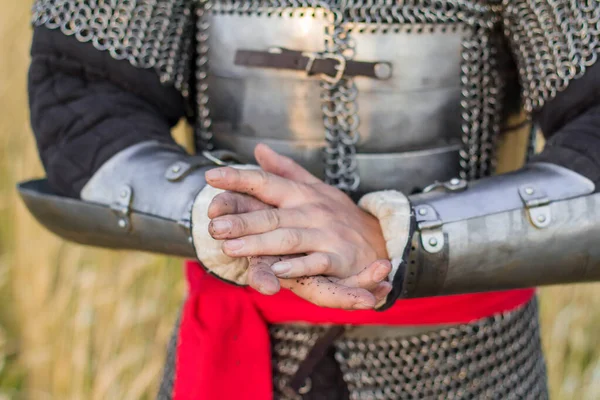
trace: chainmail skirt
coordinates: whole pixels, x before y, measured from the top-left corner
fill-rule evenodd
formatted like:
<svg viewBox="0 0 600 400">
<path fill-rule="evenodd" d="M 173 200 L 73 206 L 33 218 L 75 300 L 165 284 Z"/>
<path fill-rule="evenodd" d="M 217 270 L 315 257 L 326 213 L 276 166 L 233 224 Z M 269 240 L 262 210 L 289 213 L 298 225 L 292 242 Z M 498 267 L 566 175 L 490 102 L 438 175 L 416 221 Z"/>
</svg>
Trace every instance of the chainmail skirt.
<svg viewBox="0 0 600 400">
<path fill-rule="evenodd" d="M 314 344 L 327 328 L 319 326 L 276 325 L 271 327 L 271 333 L 275 398 L 283 400 L 390 399 L 548 399 L 546 371 L 541 346 L 537 302 L 533 300 L 516 310 L 486 318 L 472 323 L 453 326 L 417 334 L 406 334 L 407 330 L 399 327 L 397 336 L 386 334 L 385 337 L 345 335 L 335 341 L 333 346 L 307 380 L 298 395 L 290 395 L 287 384 Z M 168 347 L 167 361 L 158 399 L 170 400 L 174 381 L 177 338 L 175 333 Z"/>
<path fill-rule="evenodd" d="M 535 299 L 515 310 L 471 323 L 454 326 L 416 335 L 401 335 L 382 338 L 372 337 L 342 337 L 334 343 L 333 355 L 338 364 L 352 400 L 366 399 L 548 399 L 546 371 L 541 347 L 537 303 Z M 310 395 L 312 375 L 307 381 L 304 388 L 306 394 L 295 396 L 286 395 L 285 386 L 310 348 L 325 328 L 320 327 L 283 325 L 272 327 L 273 369 L 277 399 L 307 399 L 326 398 Z"/>
</svg>

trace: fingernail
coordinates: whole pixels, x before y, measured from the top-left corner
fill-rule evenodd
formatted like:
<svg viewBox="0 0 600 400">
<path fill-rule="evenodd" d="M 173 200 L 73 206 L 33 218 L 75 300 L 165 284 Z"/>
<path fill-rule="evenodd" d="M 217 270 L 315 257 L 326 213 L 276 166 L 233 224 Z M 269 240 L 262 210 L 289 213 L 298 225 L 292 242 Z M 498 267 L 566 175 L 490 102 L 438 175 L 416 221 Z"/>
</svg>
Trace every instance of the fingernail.
<svg viewBox="0 0 600 400">
<path fill-rule="evenodd" d="M 377 266 L 374 272 L 374 279 L 377 283 L 383 280 L 388 277 L 389 271 L 389 267 L 383 264 L 379 264 L 381 265 Z"/>
<path fill-rule="evenodd" d="M 360 302 L 353 305 L 354 309 L 360 310 L 364 310 L 371 309 L 375 306 L 371 303 L 364 302 Z"/>
<path fill-rule="evenodd" d="M 217 234 L 225 233 L 229 232 L 232 228 L 232 223 L 228 220 L 213 220 L 211 224 L 214 233 L 219 233 Z"/>
<path fill-rule="evenodd" d="M 269 274 L 265 274 L 259 278 L 259 285 L 257 289 L 260 293 L 267 295 L 273 295 L 279 291 L 279 284 L 276 278 Z"/>
<path fill-rule="evenodd" d="M 377 299 L 378 298 L 387 296 L 391 291 L 393 287 L 392 286 L 389 282 L 381 282 L 378 287 L 374 293 Z"/>
<path fill-rule="evenodd" d="M 227 250 L 233 251 L 237 251 L 243 248 L 245 242 L 241 239 L 236 239 L 234 240 L 230 240 L 225 242 L 224 245 L 225 246 Z"/>
<path fill-rule="evenodd" d="M 292 267 L 291 263 L 287 262 L 281 262 L 283 263 L 278 263 L 274 264 L 271 268 L 273 272 L 277 275 L 280 275 L 285 274 L 291 271 Z"/>
<path fill-rule="evenodd" d="M 208 180 L 218 180 L 224 177 L 225 174 L 221 168 L 215 168 L 217 169 L 212 169 L 206 172 L 204 177 Z"/>
</svg>

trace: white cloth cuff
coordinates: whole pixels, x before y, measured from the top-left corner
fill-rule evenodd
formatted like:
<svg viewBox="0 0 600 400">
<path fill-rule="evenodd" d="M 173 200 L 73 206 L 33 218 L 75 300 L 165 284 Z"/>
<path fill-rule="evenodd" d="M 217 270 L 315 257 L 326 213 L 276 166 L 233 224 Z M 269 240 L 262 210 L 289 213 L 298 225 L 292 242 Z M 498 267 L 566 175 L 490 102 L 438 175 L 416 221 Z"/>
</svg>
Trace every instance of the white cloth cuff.
<svg viewBox="0 0 600 400">
<path fill-rule="evenodd" d="M 379 221 L 386 244 L 387 252 L 392 264 L 392 270 L 389 276 L 389 281 L 392 282 L 403 259 L 406 247 L 410 238 L 412 209 L 409 200 L 405 195 L 397 191 L 390 190 L 369 193 L 363 196 L 358 203 L 361 208 L 376 217 Z"/>
<path fill-rule="evenodd" d="M 213 239 L 208 230 L 210 222 L 207 214 L 208 208 L 214 197 L 223 192 L 225 190 L 217 189 L 207 184 L 196 196 L 192 209 L 191 217 L 192 223 L 192 233 L 193 243 L 196 253 L 198 259 L 207 270 L 211 273 L 226 281 L 240 285 L 248 285 L 248 266 L 249 262 L 247 257 L 235 258 L 230 257 L 223 253 L 221 246 L 224 240 L 217 240 Z M 245 169 L 259 169 L 259 167 L 252 165 L 235 165 L 234 168 Z"/>
</svg>

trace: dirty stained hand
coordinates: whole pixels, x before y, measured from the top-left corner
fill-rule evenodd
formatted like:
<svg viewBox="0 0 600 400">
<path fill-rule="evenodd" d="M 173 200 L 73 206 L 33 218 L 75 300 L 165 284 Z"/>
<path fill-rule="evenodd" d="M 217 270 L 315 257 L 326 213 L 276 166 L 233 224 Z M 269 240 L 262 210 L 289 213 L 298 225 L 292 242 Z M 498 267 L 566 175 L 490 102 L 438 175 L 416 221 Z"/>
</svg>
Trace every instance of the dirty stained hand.
<svg viewBox="0 0 600 400">
<path fill-rule="evenodd" d="M 252 257 L 249 284 L 265 294 L 278 292 L 280 285 L 295 291 L 298 295 L 320 305 L 343 308 L 370 308 L 383 299 L 392 288 L 386 278 L 391 269 L 385 248 L 385 243 L 377 219 L 359 208 L 346 194 L 322 182 L 293 161 L 276 153 L 265 145 L 259 145 L 254 152 L 262 170 L 238 170 L 231 168 L 216 168 L 205 174 L 209 185 L 229 191 L 215 197 L 209 208 L 210 234 L 214 239 L 223 240 L 223 252 L 232 257 Z M 273 274 L 280 278 L 278 283 Z"/>
<path fill-rule="evenodd" d="M 271 270 L 271 265 L 281 259 L 281 257 L 269 256 L 250 257 L 249 269 L 250 273 L 249 282 L 253 287 L 265 294 L 273 294 L 282 287 L 290 290 L 303 299 L 322 307 L 337 308 L 349 310 L 361 310 L 372 309 L 383 301 L 391 289 L 391 283 L 383 281 L 389 272 L 389 262 L 385 260 L 375 262 L 357 274 L 344 279 L 338 279 L 321 275 L 286 279 L 276 279 Z M 272 291 L 263 291 L 266 284 Z M 262 278 L 256 276 L 263 274 Z M 258 285 L 259 289 L 254 285 Z"/>
</svg>

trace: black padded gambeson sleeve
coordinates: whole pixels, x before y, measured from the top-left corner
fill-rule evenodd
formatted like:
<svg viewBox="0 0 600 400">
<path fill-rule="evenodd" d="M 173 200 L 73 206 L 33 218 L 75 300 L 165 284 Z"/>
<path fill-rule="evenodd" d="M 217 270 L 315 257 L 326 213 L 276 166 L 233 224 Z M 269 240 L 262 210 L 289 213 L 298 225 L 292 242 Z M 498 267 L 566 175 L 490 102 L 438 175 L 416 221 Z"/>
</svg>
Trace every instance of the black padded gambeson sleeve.
<svg viewBox="0 0 600 400">
<path fill-rule="evenodd" d="M 572 82 L 565 91 L 558 94 L 556 98 L 545 105 L 535 116 L 538 123 L 547 140 L 546 145 L 542 153 L 534 157 L 532 161 L 543 161 L 561 165 L 587 177 L 595 183 L 597 190 L 600 186 L 600 64 L 596 63 L 586 71 L 584 76 Z"/>
<path fill-rule="evenodd" d="M 29 74 L 29 96 L 32 126 L 37 142 L 40 155 L 50 184 L 56 193 L 72 197 L 79 197 L 80 191 L 93 174 L 111 157 L 129 146 L 148 140 L 170 143 L 174 143 L 169 130 L 184 114 L 184 101 L 175 88 L 162 85 L 155 71 L 134 68 L 128 61 L 113 60 L 108 52 L 100 52 L 89 43 L 80 43 L 73 37 L 67 37 L 60 32 L 38 27 L 34 32 L 31 53 L 32 59 Z"/>
</svg>

